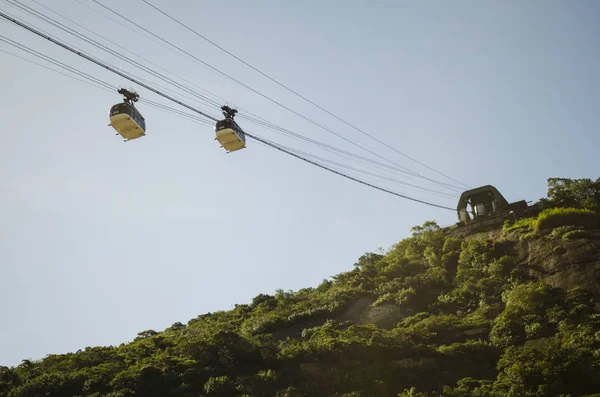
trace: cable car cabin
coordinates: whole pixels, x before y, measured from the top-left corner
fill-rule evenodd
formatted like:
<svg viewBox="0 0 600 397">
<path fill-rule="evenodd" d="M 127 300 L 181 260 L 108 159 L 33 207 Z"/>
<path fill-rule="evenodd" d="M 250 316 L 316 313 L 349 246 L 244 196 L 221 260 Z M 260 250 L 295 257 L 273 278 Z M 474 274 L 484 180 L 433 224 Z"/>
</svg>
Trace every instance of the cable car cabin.
<svg viewBox="0 0 600 397">
<path fill-rule="evenodd" d="M 141 114 L 132 104 L 124 102 L 114 105 L 110 110 L 110 124 L 126 141 L 139 138 L 145 135 L 146 126 L 145 121 Z"/>
<path fill-rule="evenodd" d="M 245 142 L 245 134 L 233 119 L 229 118 L 225 118 L 225 119 L 218 121 L 215 128 L 216 132 L 216 139 L 221 145 L 225 149 L 229 152 L 237 151 L 246 147 Z"/>
</svg>

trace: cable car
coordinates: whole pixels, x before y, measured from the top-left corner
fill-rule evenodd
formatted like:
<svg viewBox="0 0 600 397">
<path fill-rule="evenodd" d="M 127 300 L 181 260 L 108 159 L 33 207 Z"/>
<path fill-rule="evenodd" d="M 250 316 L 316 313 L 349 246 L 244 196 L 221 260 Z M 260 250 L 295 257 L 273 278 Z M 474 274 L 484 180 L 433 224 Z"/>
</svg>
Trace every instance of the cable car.
<svg viewBox="0 0 600 397">
<path fill-rule="evenodd" d="M 130 140 L 139 138 L 145 135 L 146 127 L 145 120 L 141 114 L 134 105 L 134 102 L 138 101 L 139 97 L 137 93 L 129 91 L 125 89 L 120 89 L 117 91 L 125 97 L 123 103 L 116 104 L 111 107 L 109 114 L 110 120 L 110 124 L 117 132 L 120 135 L 124 138 L 126 142 Z"/>
<path fill-rule="evenodd" d="M 228 106 L 223 106 L 222 109 L 225 119 L 218 121 L 215 126 L 216 136 L 215 140 L 219 142 L 223 148 L 230 152 L 236 151 L 246 147 L 246 142 L 245 133 L 233 119 L 237 110 L 229 108 Z"/>
</svg>

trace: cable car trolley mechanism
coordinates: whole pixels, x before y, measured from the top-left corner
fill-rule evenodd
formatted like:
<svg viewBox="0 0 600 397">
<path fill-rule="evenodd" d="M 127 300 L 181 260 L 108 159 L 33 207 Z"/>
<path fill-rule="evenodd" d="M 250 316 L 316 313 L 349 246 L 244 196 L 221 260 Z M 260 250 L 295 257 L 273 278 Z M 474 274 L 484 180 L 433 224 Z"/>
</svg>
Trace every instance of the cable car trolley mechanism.
<svg viewBox="0 0 600 397">
<path fill-rule="evenodd" d="M 246 147 L 246 140 L 244 131 L 242 130 L 234 120 L 234 116 L 238 111 L 225 105 L 221 107 L 222 112 L 225 117 L 225 119 L 218 121 L 215 126 L 216 138 L 215 138 L 228 153 L 242 149 Z"/>
<path fill-rule="evenodd" d="M 123 103 L 116 104 L 111 107 L 109 114 L 110 120 L 110 124 L 117 132 L 120 135 L 124 138 L 126 142 L 130 140 L 139 138 L 145 135 L 146 126 L 144 118 L 134 105 L 139 99 L 139 95 L 135 92 L 122 88 L 117 91 L 123 95 Z"/>
</svg>

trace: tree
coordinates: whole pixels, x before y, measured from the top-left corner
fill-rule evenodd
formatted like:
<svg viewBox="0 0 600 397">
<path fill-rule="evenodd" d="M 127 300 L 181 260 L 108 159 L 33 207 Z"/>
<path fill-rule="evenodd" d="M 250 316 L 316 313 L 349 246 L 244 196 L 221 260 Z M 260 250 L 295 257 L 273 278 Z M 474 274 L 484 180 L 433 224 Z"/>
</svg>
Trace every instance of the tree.
<svg viewBox="0 0 600 397">
<path fill-rule="evenodd" d="M 0 396 L 7 395 L 9 390 L 18 385 L 18 377 L 13 370 L 9 368 L 4 366 L 0 366 Z"/>
<path fill-rule="evenodd" d="M 540 199 L 539 203 L 542 208 L 563 207 L 585 208 L 596 211 L 600 209 L 600 177 L 594 181 L 588 178 L 579 179 L 557 178 L 548 178 L 548 197 Z"/>
<path fill-rule="evenodd" d="M 421 226 L 415 226 L 411 228 L 412 236 L 416 238 L 419 238 L 425 235 L 439 231 L 440 229 L 439 225 L 434 221 L 427 221 Z"/>
<path fill-rule="evenodd" d="M 227 397 L 232 396 L 235 392 L 235 387 L 231 379 L 227 376 L 221 376 L 217 377 L 212 377 L 208 379 L 204 386 L 204 391 L 207 395 L 216 397 L 219 396 Z"/>
<path fill-rule="evenodd" d="M 159 333 L 153 330 L 146 330 L 138 333 L 139 338 L 148 338 L 154 336 L 158 334 Z M 138 339 L 137 337 L 136 339 Z"/>
<path fill-rule="evenodd" d="M 81 394 L 84 381 L 83 377 L 77 373 L 72 373 L 64 374 L 53 372 L 48 372 L 40 375 L 13 389 L 9 394 L 12 397 L 26 397 L 49 396 L 76 396 Z"/>
<path fill-rule="evenodd" d="M 542 396 L 581 396 L 598 391 L 600 384 L 600 377 L 598 377 L 597 360 L 592 349 L 564 347 L 559 338 L 548 338 L 535 343 L 531 343 L 518 347 L 512 346 L 508 348 L 498 362 L 498 368 L 500 372 L 494 385 L 495 392 L 499 395 L 511 397 Z"/>
</svg>

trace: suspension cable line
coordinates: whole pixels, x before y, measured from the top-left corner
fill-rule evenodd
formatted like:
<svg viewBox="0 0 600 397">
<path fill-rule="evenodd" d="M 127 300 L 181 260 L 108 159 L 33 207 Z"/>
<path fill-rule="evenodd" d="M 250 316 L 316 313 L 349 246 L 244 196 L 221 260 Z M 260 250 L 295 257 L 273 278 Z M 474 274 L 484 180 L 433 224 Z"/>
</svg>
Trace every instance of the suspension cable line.
<svg viewBox="0 0 600 397">
<path fill-rule="evenodd" d="M 32 8 L 20 3 L 18 0 L 13 0 L 15 4 L 10 0 L 6 0 L 12 5 L 19 8 L 66 32 L 79 38 L 83 38 L 83 40 L 105 51 L 126 61 L 135 66 L 140 67 L 147 71 L 168 82 L 175 84 L 172 80 L 165 77 L 138 63 L 127 58 L 92 39 L 39 12 Z M 263 121 L 249 117 L 249 120 L 275 130 L 275 131 L 292 134 L 295 138 L 305 140 L 314 144 L 321 145 L 325 145 L 333 150 L 337 149 L 331 145 L 327 145 L 295 133 L 285 130 L 267 121 Z M 90 30 L 74 21 L 34 0 L 31 0 L 37 4 L 92 33 L 97 35 L 119 47 L 126 51 L 128 51 L 150 63 L 150 61 L 110 40 Z M 400 169 L 386 166 L 400 172 L 405 172 L 410 175 L 410 173 Z M 169 93 L 169 90 L 154 83 L 164 91 Z M 218 107 L 218 103 L 211 100 L 211 104 Z M 139 77 L 136 78 L 141 81 L 149 82 L 149 81 Z M 186 89 L 186 91 L 194 93 L 194 92 L 177 84 L 180 87 Z M 360 156 L 362 159 L 369 160 L 367 158 Z M 199 96 L 203 99 L 207 98 L 203 96 Z M 270 126 L 278 127 L 276 129 Z M 169 71 L 162 69 L 169 73 Z M 154 65 L 160 68 L 160 66 Z"/>
<path fill-rule="evenodd" d="M 191 94 L 208 103 L 213 106 L 219 107 L 219 104 L 215 101 L 205 96 L 200 94 L 164 75 L 124 55 L 83 34 L 28 6 L 19 2 L 18 0 L 5 0 L 10 4 L 60 29 L 122 60 L 132 65 L 140 68 L 148 73 L 157 77 L 163 81 L 170 83 L 186 92 Z M 150 63 L 148 60 L 126 49 L 125 50 L 145 60 Z M 64 15 L 63 18 L 68 19 Z"/>
<path fill-rule="evenodd" d="M 447 193 L 432 189 L 426 188 L 388 177 L 357 168 L 344 164 L 316 155 L 286 146 L 281 144 L 276 144 L 282 148 L 303 156 L 341 167 L 355 172 L 367 175 L 390 182 L 405 186 L 406 186 L 436 194 L 451 197 L 455 197 L 452 195 Z"/>
<path fill-rule="evenodd" d="M 447 187 L 450 186 L 460 189 L 459 187 L 432 179 L 428 178 L 381 155 L 355 142 L 341 134 L 315 121 L 292 109 L 278 101 L 268 96 L 213 66 L 195 56 L 187 51 L 154 33 L 114 10 L 103 4 L 98 0 L 91 0 L 105 9 L 155 37 L 170 46 L 185 54 L 205 66 L 217 73 L 233 81 L 260 96 L 290 112 L 318 127 L 344 140 L 353 145 L 397 166 L 406 170 L 422 178 Z"/>
<path fill-rule="evenodd" d="M 23 51 L 28 53 L 53 64 L 79 76 L 83 78 L 77 77 L 32 60 L 26 58 L 6 50 L 0 48 L 1 52 L 35 65 L 80 82 L 110 93 L 114 93 L 114 87 L 108 83 L 94 77 L 77 69 L 55 60 L 26 46 L 17 43 L 1 35 L 0 40 Z M 152 107 L 187 119 L 193 121 L 212 126 L 212 123 L 197 116 L 187 113 L 175 108 L 153 101 L 141 97 L 140 102 Z"/>
<path fill-rule="evenodd" d="M 102 85 L 98 85 L 91 82 L 60 71 L 52 68 L 46 65 L 31 60 L 0 48 L 0 52 L 4 53 L 11 56 L 18 58 L 22 60 L 41 67 L 54 72 L 73 79 L 75 80 L 102 90 L 113 93 L 114 91 L 111 86 L 111 89 Z M 3 39 L 4 37 L 0 35 L 0 41 L 7 42 Z M 27 50 L 22 49 L 23 51 Z"/>
<path fill-rule="evenodd" d="M 452 211 L 456 210 L 453 208 L 436 204 L 408 196 L 383 188 L 361 180 L 346 174 L 345 174 L 327 166 L 321 164 L 292 152 L 274 143 L 262 138 L 246 133 L 247 136 L 266 145 L 281 151 L 287 154 L 309 163 L 318 167 L 334 173 L 343 177 L 372 188 L 403 198 L 423 204 L 435 207 Z"/>
<path fill-rule="evenodd" d="M 146 4 L 165 16 L 194 34 L 237 60 L 283 88 L 316 107 L 331 116 L 357 131 L 383 145 L 399 154 L 444 177 L 466 187 L 469 187 L 467 185 L 431 167 L 415 159 L 359 128 L 331 112 L 277 80 L 268 75 L 242 59 L 188 26 L 146 0 L 141 0 Z"/>
<path fill-rule="evenodd" d="M 51 62 L 64 69 L 80 75 L 89 81 L 83 80 L 71 75 L 61 72 L 57 70 L 7 51 L 0 49 L 0 51 L 28 62 L 92 86 L 103 90 L 107 92 L 112 92 L 114 88 L 110 84 L 69 66 L 59 61 L 56 61 L 47 56 L 28 47 L 17 43 L 0 35 L 0 41 L 3 41 L 41 59 Z M 328 163 L 360 173 L 391 182 L 438 194 L 449 196 L 449 194 L 415 185 L 359 169 L 296 149 L 279 144 L 276 144 L 282 148 L 304 156 Z M 155 108 L 192 121 L 212 126 L 212 123 L 193 115 L 157 102 L 142 98 L 140 102 Z"/>
<path fill-rule="evenodd" d="M 180 101 L 146 84 L 139 81 L 132 77 L 86 54 L 71 47 L 4 13 L 0 10 L 0 17 L 1 17 L 65 49 L 95 64 L 137 84 L 155 93 L 211 120 L 216 122 L 218 119 Z M 348 179 L 369 187 L 412 201 L 438 208 L 454 211 L 453 208 L 444 206 L 418 199 L 389 190 L 346 174 L 295 153 L 273 142 L 252 134 L 246 133 L 248 137 L 313 165 Z"/>
<path fill-rule="evenodd" d="M 208 93 L 216 97 L 216 95 L 204 89 L 186 78 L 177 75 L 133 51 L 124 47 L 118 43 L 117 43 L 71 19 L 60 13 L 48 7 L 36 0 L 30 0 L 33 2 L 79 27 L 99 37 L 117 47 L 136 56 L 151 65 L 171 75 L 179 78 L 183 81 L 191 85 L 197 89 Z M 202 95 L 200 96 L 207 102 L 220 108 L 220 103 L 206 96 Z M 20 2 L 17 0 L 13 0 L 18 3 Z M 225 100 L 220 98 L 218 99 Z"/>
<path fill-rule="evenodd" d="M 22 4 L 17 0 L 7 0 L 10 4 L 23 10 L 66 32 L 79 38 L 133 65 L 141 68 L 147 72 L 154 75 L 167 82 L 171 83 L 218 108 L 219 104 L 203 95 L 197 93 L 192 90 L 153 70 L 113 50 L 73 29 L 70 28 L 30 7 Z M 397 168 L 386 166 L 398 172 L 403 172 L 409 175 L 415 175 L 423 179 L 433 182 L 451 190 L 459 191 L 461 190 L 451 185 L 422 176 L 404 167 L 397 165 L 405 170 Z M 59 13 L 51 10 L 54 13 L 80 26 L 82 26 Z M 84 27 L 87 30 L 109 41 L 109 40 Z M 169 90 L 158 85 L 163 91 L 168 92 Z M 299 134 L 294 134 L 301 139 L 305 139 Z M 133 54 L 147 61 L 148 60 L 134 53 Z M 137 79 L 141 81 L 149 81 L 138 77 Z M 278 127 L 280 132 L 287 133 L 281 130 L 281 127 Z M 372 162 L 374 160 L 366 160 Z M 121 48 L 125 48 L 120 46 L 117 44 Z M 271 124 L 270 122 L 265 122 Z"/>
<path fill-rule="evenodd" d="M 391 171 L 403 173 L 410 177 L 415 177 L 411 173 L 399 168 L 350 152 L 344 150 L 332 145 L 328 144 L 309 138 L 285 128 L 266 121 L 264 121 L 242 114 L 238 116 L 250 122 L 272 130 L 289 136 L 295 139 L 304 141 L 318 146 L 327 151 L 343 156 L 351 157 L 359 161 L 365 162 L 377 168 L 383 169 L 387 171 Z M 461 192 L 463 191 L 453 187 L 446 187 L 455 192 Z"/>
<path fill-rule="evenodd" d="M 19 48 L 30 53 L 34 52 L 37 54 L 31 54 L 40 57 L 45 60 L 56 64 L 57 62 L 61 64 L 57 66 L 62 67 L 74 73 L 80 74 L 84 72 L 77 71 L 73 68 L 58 61 L 55 61 L 44 55 L 34 50 L 30 49 L 23 49 L 21 45 L 11 41 L 13 40 L 7 39 L 12 42 L 11 45 L 15 46 L 19 46 Z M 292 133 L 291 131 L 288 131 L 289 134 L 293 134 L 295 137 L 316 145 L 323 146 L 324 149 L 333 153 L 335 153 L 335 147 L 330 145 L 325 144 L 318 141 L 307 138 L 299 134 Z M 435 190 L 409 184 L 405 182 L 397 181 L 398 183 L 403 184 L 417 188 L 417 189 L 426 190 L 436 193 L 443 194 L 447 193 L 442 193 Z M 179 111 L 173 108 L 169 108 L 170 113 L 176 112 L 180 112 L 182 116 L 188 118 L 192 116 L 187 113 Z M 85 77 L 98 83 L 99 80 L 85 73 Z M 103 86 L 108 89 L 114 88 L 108 84 L 109 83 L 104 83 Z M 165 105 L 154 103 L 152 107 L 159 107 Z M 354 155 L 353 153 L 341 151 L 345 154 L 350 155 Z M 143 99 L 141 101 L 142 103 L 151 102 L 147 100 Z M 248 120 L 256 120 L 257 122 L 264 123 L 259 120 L 251 118 Z M 361 159 L 368 160 L 371 160 L 360 156 L 357 156 Z M 386 178 L 387 180 L 392 179 L 390 178 Z M 382 164 L 385 166 L 390 167 L 384 164 Z"/>
<path fill-rule="evenodd" d="M 0 11 L 0 16 L 17 25 L 73 53 L 93 63 L 143 87 L 174 102 L 216 122 L 218 119 L 178 100 L 126 74 L 117 69 L 106 64 L 55 39 L 50 36 L 43 33 Z"/>
<path fill-rule="evenodd" d="M 80 71 L 72 67 L 61 62 L 51 58 L 43 54 L 28 47 L 22 45 L 0 34 L 0 41 L 4 42 L 12 46 L 30 54 L 38 57 L 56 65 L 70 71 L 75 74 L 87 79 L 107 89 L 111 89 L 114 88 L 107 83 L 90 75 Z"/>
</svg>

